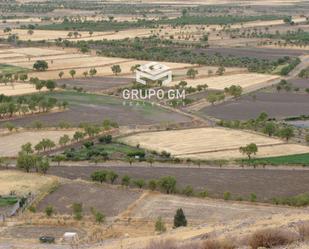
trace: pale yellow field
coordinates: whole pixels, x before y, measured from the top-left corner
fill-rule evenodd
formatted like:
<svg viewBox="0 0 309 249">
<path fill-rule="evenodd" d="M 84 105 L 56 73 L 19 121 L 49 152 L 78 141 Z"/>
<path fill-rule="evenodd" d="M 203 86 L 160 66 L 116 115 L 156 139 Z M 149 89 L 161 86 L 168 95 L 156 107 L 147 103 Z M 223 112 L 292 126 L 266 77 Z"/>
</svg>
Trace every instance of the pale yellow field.
<svg viewBox="0 0 309 249">
<path fill-rule="evenodd" d="M 62 50 L 40 48 L 32 47 L 28 47 L 26 48 L 14 48 L 10 49 L 0 50 L 0 53 L 9 53 L 16 54 L 20 55 L 21 54 L 25 56 L 41 56 L 56 55 L 65 54 L 66 52 Z"/>
<path fill-rule="evenodd" d="M 279 145 L 275 145 L 260 147 L 258 149 L 258 153 L 253 157 L 265 157 L 282 156 L 287 155 L 298 154 L 309 153 L 309 147 L 301 145 L 295 144 L 277 144 Z M 187 158 L 205 160 L 210 160 L 223 158 L 226 159 L 233 159 L 242 158 L 245 156 L 244 155 L 240 153 L 238 149 L 232 149 L 234 150 L 223 151 L 213 152 L 194 154 L 190 154 L 176 157 Z"/>
<path fill-rule="evenodd" d="M 6 19 L 6 23 L 29 23 L 27 22 L 36 23 L 40 23 L 41 21 L 41 19 L 39 18 L 18 18 L 14 19 Z"/>
<path fill-rule="evenodd" d="M 16 53 L 9 53 L 11 52 L 6 53 L 2 52 L 4 53 L 0 53 L 0 60 L 2 61 L 4 59 L 10 59 L 15 58 L 16 60 L 16 56 L 18 59 L 19 57 L 23 58 L 24 56 L 24 54 Z"/>
<path fill-rule="evenodd" d="M 198 69 L 198 75 L 197 73 L 196 79 L 209 77 L 213 77 L 218 69 L 218 67 L 212 66 L 200 66 L 195 68 L 197 71 Z M 230 67 L 225 69 L 225 74 L 228 74 L 244 73 L 248 72 L 247 69 L 243 68 L 238 68 Z M 183 76 L 187 78 L 186 72 L 187 74 L 188 69 L 175 69 L 177 70 L 173 70 L 173 75 L 176 76 Z M 213 74 L 209 74 L 209 71 L 213 72 L 211 73 Z M 187 79 L 186 81 L 188 81 Z"/>
<path fill-rule="evenodd" d="M 54 184 L 58 181 L 56 177 L 52 176 L 45 176 L 33 173 L 26 173 L 17 171 L 7 170 L 2 170 L 0 173 L 0 195 L 8 195 L 11 191 L 15 191 L 16 195 L 25 195 L 30 192 L 36 194 L 44 189 L 46 189 L 50 186 Z"/>
<path fill-rule="evenodd" d="M 33 65 L 34 62 L 38 60 L 44 60 L 48 62 L 48 64 L 52 64 L 52 60 L 54 62 L 57 60 L 64 60 L 69 59 L 80 58 L 89 57 L 89 55 L 74 53 L 69 53 L 67 54 L 54 55 L 40 56 L 35 56 L 28 58 L 23 55 L 20 56 L 22 57 L 18 57 L 6 58 L 2 59 L 0 58 L 2 62 L 8 63 L 14 65 L 25 65 L 25 66 L 30 68 L 30 65 Z M 0 55 L 1 57 L 1 53 Z"/>
<path fill-rule="evenodd" d="M 270 81 L 277 79 L 279 79 L 279 76 L 274 75 L 270 75 L 251 73 L 242 73 L 240 74 L 236 74 L 230 75 L 216 76 L 204 78 L 190 79 L 186 80 L 189 86 L 195 87 L 202 84 L 207 84 L 210 89 L 222 90 L 226 87 L 228 87 L 232 85 L 238 85 L 245 89 L 246 90 L 259 88 L 259 86 L 265 87 Z"/>
<path fill-rule="evenodd" d="M 13 86 L 9 84 L 6 86 L 2 84 L 0 84 L 0 94 L 3 94 L 7 96 L 14 96 L 28 94 L 39 92 L 36 90 L 34 86 L 26 83 L 14 83 Z M 42 91 L 46 91 L 48 89 L 44 88 L 40 90 Z"/>
<path fill-rule="evenodd" d="M 114 58 L 110 57 L 110 58 L 106 57 L 90 56 L 81 55 L 83 56 L 78 57 L 78 55 L 73 55 L 73 59 L 69 53 L 68 55 L 65 55 L 69 58 L 65 58 L 59 57 L 61 58 L 50 57 L 54 59 L 49 59 L 47 60 L 48 64 L 48 70 L 67 69 L 83 68 L 98 67 L 108 65 L 121 63 L 129 60 L 131 59 Z M 31 62 L 28 61 L 11 63 L 10 64 L 17 66 L 19 66 L 25 68 L 32 69 L 33 65 L 33 58 Z"/>
<path fill-rule="evenodd" d="M 58 30 L 60 31 L 48 30 L 34 30 L 32 35 L 28 34 L 28 30 L 18 29 L 13 29 L 11 33 L 13 34 L 17 34 L 20 40 L 29 40 L 33 41 L 46 40 L 50 41 L 55 40 L 59 38 L 66 39 L 74 41 L 85 40 L 96 40 L 109 39 L 107 40 L 116 39 L 120 39 L 147 36 L 151 35 L 150 29 L 135 29 L 116 32 L 94 32 L 91 36 L 88 32 L 82 31 L 78 31 L 79 35 L 76 37 L 72 36 L 71 38 L 68 36 L 69 32 L 75 32 L 73 31 L 64 31 Z M 9 33 L 4 33 L 0 29 L 0 36 L 7 37 Z"/>
<path fill-rule="evenodd" d="M 73 130 L 64 130 L 66 131 L 56 130 L 53 131 L 49 130 L 41 130 L 39 131 L 25 131 L 17 132 L 6 135 L 1 136 L 0 139 L 0 157 L 4 156 L 7 157 L 13 157 L 17 156 L 18 152 L 19 152 L 22 145 L 28 142 L 32 143 L 33 147 L 35 145 L 44 138 L 47 138 L 52 140 L 57 144 L 60 137 L 65 134 L 70 135 L 71 139 L 75 131 Z"/>
<path fill-rule="evenodd" d="M 101 35 L 95 35 L 95 32 L 94 35 L 91 37 L 84 37 L 78 38 L 75 40 L 100 40 L 104 39 L 111 40 L 115 40 L 129 38 L 142 37 L 146 37 L 151 35 L 151 30 L 149 29 L 132 29 L 123 31 L 115 32 L 107 32 Z"/>
<path fill-rule="evenodd" d="M 257 152 L 257 156 L 297 154 L 309 152 L 309 147 L 293 144 L 285 144 L 282 140 L 244 131 L 221 128 L 199 128 L 197 129 L 192 129 L 168 131 L 144 133 L 139 134 L 123 138 L 122 141 L 135 146 L 139 144 L 142 147 L 150 150 L 154 150 L 159 152 L 166 151 L 177 157 L 190 157 L 204 159 L 216 159 L 239 158 L 244 156 L 238 152 L 239 147 L 247 145 L 249 143 L 254 143 L 261 147 L 261 153 Z"/>
</svg>

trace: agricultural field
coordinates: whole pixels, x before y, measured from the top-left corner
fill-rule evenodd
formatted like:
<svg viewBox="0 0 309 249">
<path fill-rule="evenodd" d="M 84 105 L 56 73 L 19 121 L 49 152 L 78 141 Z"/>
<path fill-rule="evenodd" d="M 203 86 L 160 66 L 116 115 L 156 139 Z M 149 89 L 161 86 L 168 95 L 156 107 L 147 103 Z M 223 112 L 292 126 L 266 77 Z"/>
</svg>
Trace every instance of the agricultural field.
<svg viewBox="0 0 309 249">
<path fill-rule="evenodd" d="M 102 186 L 94 184 L 80 181 L 82 182 L 75 182 L 65 183 L 59 186 L 57 190 L 46 197 L 38 204 L 38 211 L 44 212 L 45 208 L 52 203 L 59 214 L 70 214 L 72 211 L 71 207 L 73 203 L 82 203 L 85 205 L 83 207 L 85 214 L 89 215 L 91 214 L 90 209 L 91 207 L 105 214 L 106 216 L 111 217 L 116 216 L 120 213 L 124 211 L 129 205 L 138 199 L 141 194 L 141 191 L 132 191 L 115 186 Z"/>
<path fill-rule="evenodd" d="M 0 85 L 0 94 L 3 94 L 7 96 L 13 96 L 30 94 L 34 93 L 38 93 L 39 91 L 35 89 L 35 86 L 27 83 L 13 83 L 12 86 L 9 82 L 8 85 Z M 44 88 L 40 91 L 44 91 L 48 89 Z"/>
<path fill-rule="evenodd" d="M 150 165 L 141 166 L 136 163 L 131 166 L 127 163 L 121 163 L 117 165 L 109 166 L 109 164 L 104 164 L 104 166 L 83 166 L 82 163 L 78 166 L 62 166 L 52 167 L 48 173 L 49 174 L 74 180 L 80 178 L 86 180 L 90 180 L 91 173 L 98 170 L 114 170 L 119 176 L 116 183 L 120 183 L 122 176 L 127 175 L 134 179 L 146 179 L 144 180 L 159 179 L 165 176 L 174 176 L 177 181 L 177 187 L 180 191 L 188 185 L 192 186 L 194 190 L 198 192 L 207 190 L 210 197 L 214 197 L 222 199 L 224 192 L 229 191 L 234 199 L 241 197 L 246 201 L 251 193 L 255 193 L 259 201 L 270 201 L 275 197 L 286 197 L 306 193 L 309 186 L 308 179 L 309 175 L 309 171 L 305 169 L 294 170 L 284 169 L 264 169 L 218 168 L 205 168 L 189 167 L 192 165 L 180 166 L 173 164 L 161 164 L 155 163 L 153 167 L 148 166 Z"/>
<path fill-rule="evenodd" d="M 85 1 L 63 0 L 59 1 L 33 0 L 0 1 L 0 249 L 14 248 L 61 249 L 81 248 L 106 249 L 152 249 L 175 248 L 210 249 L 196 244 L 214 239 L 227 238 L 244 248 L 273 248 L 284 249 L 309 248 L 309 171 L 307 167 L 309 163 L 309 83 L 306 70 L 309 65 L 309 2 L 305 0 L 236 0 L 185 1 L 181 0 Z M 161 85 L 162 77 L 144 85 L 136 82 L 136 68 L 150 62 L 158 62 L 170 68 L 173 75 L 171 85 Z M 258 230 L 267 228 L 284 229 L 284 234 L 276 233 L 277 239 L 267 236 L 277 247 L 270 246 L 258 241 L 258 246 L 249 246 Z M 34 200 L 20 199 L 23 203 L 14 217 L 10 217 L 8 211 L 17 199 L 34 192 Z M 77 232 L 81 241 L 67 243 L 62 239 L 65 232 Z M 160 241 L 168 238 L 191 245 L 157 245 L 151 240 Z M 185 91 L 186 99 L 173 99 L 169 91 Z M 44 245 L 41 236 L 53 236 L 55 244 Z M 35 146 L 45 138 L 54 141 L 49 145 Z M 125 89 L 131 92 L 128 101 L 122 96 Z M 71 206 L 78 203 L 82 206 L 78 212 Z M 158 92 L 156 96 L 144 96 L 153 90 Z M 65 135 L 75 139 L 76 143 L 70 143 Z M 179 221 L 184 221 L 180 207 L 187 221 L 178 226 Z M 31 143 L 33 149 L 23 146 L 27 143 Z M 151 73 L 159 73 L 154 66 Z M 11 199 L 1 195 L 11 195 Z"/>
<path fill-rule="evenodd" d="M 59 86 L 61 86 L 65 85 L 67 89 L 77 88 L 81 88 L 85 91 L 90 92 L 94 92 L 96 93 L 111 89 L 114 89 L 119 87 L 123 87 L 129 85 L 134 80 L 133 78 L 125 77 L 110 77 L 104 76 L 106 77 L 94 77 L 88 78 L 68 79 L 64 79 L 58 80 L 56 81 Z"/>
<path fill-rule="evenodd" d="M 274 75 L 257 74 L 253 73 L 249 73 L 245 74 L 237 74 L 229 75 L 217 76 L 206 78 L 190 79 L 186 80 L 189 86 L 195 87 L 198 85 L 208 84 L 209 89 L 224 90 L 224 88 L 229 87 L 233 85 L 238 85 L 242 87 L 245 92 L 253 91 L 270 85 L 274 83 L 274 81 L 279 79 L 279 77 Z"/>
<path fill-rule="evenodd" d="M 66 122 L 74 126 L 78 126 L 81 123 L 89 123 L 102 124 L 103 120 L 108 119 L 115 121 L 120 125 L 126 126 L 145 125 L 153 124 L 190 122 L 192 119 L 184 115 L 160 107 L 149 103 L 142 103 L 138 104 L 134 103 L 124 103 L 122 99 L 111 96 L 105 96 L 85 93 L 81 93 L 70 91 L 63 91 L 61 92 L 47 93 L 46 96 L 55 98 L 59 101 L 68 101 L 69 105 L 68 109 L 62 112 L 42 113 L 37 116 L 29 116 L 9 121 L 18 126 L 24 127 L 31 126 L 32 122 L 39 121 L 48 126 L 55 126 L 62 122 Z M 4 122 L 0 122 L 0 126 L 4 124 Z"/>
<path fill-rule="evenodd" d="M 266 163 L 274 165 L 308 165 L 309 163 L 309 154 L 297 154 L 299 155 L 282 156 L 276 157 L 272 157 L 255 159 L 252 161 L 258 163 L 262 161 L 263 161 Z M 246 163 L 246 160 L 245 161 Z"/>
<path fill-rule="evenodd" d="M 262 59 L 273 59 L 271 60 L 282 58 L 282 54 L 284 53 L 284 55 L 291 57 L 297 57 L 307 53 L 307 52 L 308 51 L 299 49 L 300 50 L 291 49 L 287 49 L 287 48 L 283 50 L 281 49 L 263 48 L 257 47 L 229 47 L 229 48 L 217 46 L 211 46 L 211 47 L 201 50 L 207 52 L 207 54 L 214 54 L 218 53 L 222 55 L 223 56 L 227 56 L 232 55 L 238 57 L 250 57 Z"/>
<path fill-rule="evenodd" d="M 294 154 L 301 154 L 309 151 L 309 147 L 293 144 L 289 144 L 287 145 L 281 140 L 260 135 L 250 132 L 220 128 L 201 128 L 195 129 L 143 133 L 123 138 L 122 141 L 136 147 L 137 143 L 143 148 L 160 152 L 165 151 L 169 152 L 173 156 L 181 158 L 208 159 L 232 159 L 244 157 L 239 151 L 239 148 L 248 144 L 249 143 L 254 143 L 258 146 L 259 150 L 256 156 L 259 157 L 264 157 L 272 155 L 276 156 Z M 174 141 L 183 141 L 176 143 Z M 212 135 L 216 133 L 216 137 Z"/>
<path fill-rule="evenodd" d="M 13 191 L 15 191 L 16 195 L 25 195 L 30 192 L 36 194 L 40 192 L 45 189 L 45 191 L 50 187 L 58 183 L 57 177 L 38 175 L 40 174 L 31 173 L 25 174 L 25 173 L 13 170 L 0 170 L 0 195 L 9 195 Z"/>
<path fill-rule="evenodd" d="M 39 131 L 21 131 L 10 133 L 11 134 L 2 135 L 0 141 L 0 156 L 3 157 L 16 157 L 18 153 L 21 149 L 21 146 L 29 142 L 33 145 L 35 145 L 41 141 L 43 139 L 50 139 L 56 143 L 57 144 L 58 144 L 59 138 L 65 134 L 69 135 L 71 138 L 76 130 L 41 130 Z"/>
<path fill-rule="evenodd" d="M 308 94 L 295 93 L 291 92 L 258 92 L 251 95 L 245 95 L 241 97 L 236 101 L 227 101 L 221 104 L 205 107 L 198 112 L 203 116 L 210 116 L 214 117 L 218 119 L 231 120 L 246 120 L 252 118 L 256 118 L 261 112 L 265 112 L 272 118 L 282 119 L 288 117 L 294 116 L 309 115 L 309 109 Z"/>
</svg>

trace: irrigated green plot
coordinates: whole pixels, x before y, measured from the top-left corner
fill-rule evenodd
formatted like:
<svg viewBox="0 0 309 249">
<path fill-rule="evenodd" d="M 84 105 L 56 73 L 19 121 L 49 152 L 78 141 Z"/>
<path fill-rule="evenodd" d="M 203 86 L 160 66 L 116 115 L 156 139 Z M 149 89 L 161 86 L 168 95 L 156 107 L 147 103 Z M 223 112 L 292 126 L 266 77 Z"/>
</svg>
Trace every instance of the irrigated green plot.
<svg viewBox="0 0 309 249">
<path fill-rule="evenodd" d="M 3 75 L 8 74 L 25 73 L 29 72 L 29 69 L 24 68 L 16 66 L 5 64 L 0 64 L 0 74 L 5 74 Z"/>
<path fill-rule="evenodd" d="M 17 197 L 13 196 L 9 197 L 0 197 L 0 207 L 4 207 L 14 205 L 18 201 Z"/>
<path fill-rule="evenodd" d="M 275 165 L 296 165 L 309 166 L 309 153 L 305 153 L 307 154 L 302 154 L 283 156 L 275 157 L 261 158 L 250 160 L 242 160 L 242 162 L 246 163 L 257 164 L 261 164 L 268 165 L 266 164 Z"/>
</svg>

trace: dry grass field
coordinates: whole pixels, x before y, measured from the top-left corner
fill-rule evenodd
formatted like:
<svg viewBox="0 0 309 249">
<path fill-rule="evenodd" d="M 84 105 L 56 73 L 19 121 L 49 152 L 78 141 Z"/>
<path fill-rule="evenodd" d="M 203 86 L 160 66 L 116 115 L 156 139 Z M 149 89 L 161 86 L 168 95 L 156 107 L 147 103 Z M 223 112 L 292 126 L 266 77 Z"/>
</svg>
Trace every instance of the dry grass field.
<svg viewBox="0 0 309 249">
<path fill-rule="evenodd" d="M 66 52 L 62 50 L 58 49 L 60 50 L 42 48 L 30 47 L 26 47 L 24 48 L 18 48 L 4 49 L 0 50 L 0 54 L 4 54 L 11 53 L 12 57 L 14 57 L 14 54 L 21 55 L 25 56 L 24 57 L 30 56 L 34 57 L 37 56 L 48 56 L 54 55 L 65 54 Z"/>
<path fill-rule="evenodd" d="M 34 173 L 26 173 L 18 171 L 6 170 L 0 170 L 0 195 L 8 195 L 11 191 L 15 191 L 16 195 L 22 195 L 30 193 L 28 192 L 35 193 L 41 192 L 41 190 L 47 188 L 57 182 L 57 177 L 51 176 L 45 176 Z"/>
<path fill-rule="evenodd" d="M 279 79 L 279 76 L 274 75 L 270 75 L 251 73 L 239 73 L 241 74 L 226 75 L 220 76 L 216 76 L 204 78 L 189 79 L 187 80 L 188 86 L 196 87 L 198 85 L 208 84 L 209 89 L 221 90 L 232 85 L 238 85 L 242 87 L 246 92 L 258 89 L 262 87 L 268 86 L 268 85 L 273 83 L 273 80 Z"/>
<path fill-rule="evenodd" d="M 0 94 L 3 94 L 7 96 L 13 96 L 29 94 L 36 93 L 40 91 L 36 90 L 34 86 L 30 84 L 24 83 L 14 83 L 13 85 L 7 84 L 9 85 L 0 85 Z M 40 90 L 42 91 L 46 91 L 48 89 L 44 88 Z"/>
<path fill-rule="evenodd" d="M 309 147 L 301 145 L 295 144 L 280 144 L 276 145 L 269 145 L 261 147 L 259 147 L 256 157 L 271 157 L 287 155 L 298 154 L 309 153 Z M 218 159 L 222 158 L 229 159 L 235 159 L 242 158 L 245 156 L 244 155 L 240 153 L 238 147 L 237 149 L 233 149 L 226 151 L 221 151 L 202 153 L 194 154 L 182 155 L 184 156 L 180 155 L 177 157 L 186 158 L 196 159 L 207 160 Z"/>
<path fill-rule="evenodd" d="M 174 156 L 182 158 L 209 159 L 232 159 L 244 157 L 245 156 L 239 153 L 239 147 L 244 146 L 250 143 L 258 144 L 259 150 L 256 157 L 274 156 L 305 153 L 309 152 L 309 147 L 293 144 L 286 144 L 281 140 L 275 138 L 271 138 L 253 133 L 244 131 L 221 128 L 200 128 L 198 129 L 178 130 L 157 132 L 143 133 L 123 138 L 122 141 L 134 146 L 139 145 L 144 148 L 160 152 L 165 151 L 169 152 Z"/>
<path fill-rule="evenodd" d="M 30 23 L 28 22 L 35 23 L 39 23 L 43 20 L 40 19 L 42 18 L 34 17 L 29 18 L 31 17 L 27 18 L 21 18 L 7 19 L 5 20 L 7 24 L 8 23 Z"/>
<path fill-rule="evenodd" d="M 35 145 L 43 139 L 50 139 L 56 143 L 54 144 L 58 144 L 59 138 L 65 134 L 69 135 L 72 139 L 72 137 L 75 131 L 73 130 L 67 130 L 63 131 L 59 130 L 41 130 L 39 131 L 26 131 L 16 132 L 4 135 L 0 137 L 0 157 L 4 156 L 5 157 L 13 157 L 17 156 L 18 152 L 19 152 L 22 145 L 29 142 L 34 146 Z"/>
</svg>

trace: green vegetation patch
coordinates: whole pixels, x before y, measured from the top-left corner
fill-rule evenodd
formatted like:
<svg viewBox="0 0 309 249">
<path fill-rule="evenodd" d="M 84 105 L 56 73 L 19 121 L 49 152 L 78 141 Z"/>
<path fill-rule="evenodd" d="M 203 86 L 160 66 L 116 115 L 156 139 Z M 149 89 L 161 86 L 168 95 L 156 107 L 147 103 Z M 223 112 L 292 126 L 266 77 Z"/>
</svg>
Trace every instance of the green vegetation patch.
<svg viewBox="0 0 309 249">
<path fill-rule="evenodd" d="M 12 74 L 21 73 L 25 73 L 29 72 L 29 69 L 24 68 L 16 66 L 5 64 L 0 64 L 0 74 Z"/>
<path fill-rule="evenodd" d="M 18 198 L 13 196 L 11 197 L 0 197 L 0 207 L 4 207 L 14 205 L 16 202 L 17 204 Z"/>
<path fill-rule="evenodd" d="M 88 160 L 94 160 L 98 159 L 102 160 L 113 159 L 124 159 L 128 157 L 132 157 L 139 156 L 142 160 L 145 156 L 145 151 L 141 149 L 136 148 L 126 145 L 118 143 L 109 143 L 103 144 L 105 143 L 95 144 L 86 142 L 82 147 L 77 149 L 73 148 L 65 151 L 64 154 L 67 160 L 79 161 Z"/>
<path fill-rule="evenodd" d="M 309 166 L 309 153 L 304 153 L 306 154 L 300 154 L 283 156 L 273 157 L 261 158 L 248 160 L 248 159 L 241 160 L 241 162 L 251 164 L 258 164 L 281 165 L 300 165 Z"/>
</svg>

